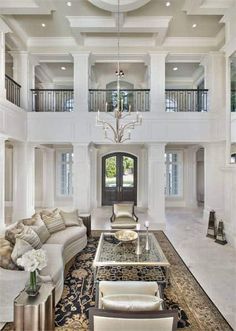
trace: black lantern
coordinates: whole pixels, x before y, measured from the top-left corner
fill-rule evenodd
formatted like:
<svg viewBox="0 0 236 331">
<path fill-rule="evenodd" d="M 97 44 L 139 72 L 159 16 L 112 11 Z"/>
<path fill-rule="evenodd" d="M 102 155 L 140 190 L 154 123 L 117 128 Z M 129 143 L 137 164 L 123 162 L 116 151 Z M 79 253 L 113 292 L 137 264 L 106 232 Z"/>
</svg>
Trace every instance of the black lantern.
<svg viewBox="0 0 236 331">
<path fill-rule="evenodd" d="M 224 224 L 222 220 L 220 221 L 219 222 L 217 232 L 217 234 L 215 242 L 220 244 L 223 245 L 227 244 L 226 238 L 225 237 L 224 228 Z"/>
<path fill-rule="evenodd" d="M 211 210 L 209 214 L 209 220 L 207 232 L 207 237 L 209 237 L 215 239 L 217 234 L 217 229 L 216 222 L 215 211 L 213 210 Z"/>
</svg>

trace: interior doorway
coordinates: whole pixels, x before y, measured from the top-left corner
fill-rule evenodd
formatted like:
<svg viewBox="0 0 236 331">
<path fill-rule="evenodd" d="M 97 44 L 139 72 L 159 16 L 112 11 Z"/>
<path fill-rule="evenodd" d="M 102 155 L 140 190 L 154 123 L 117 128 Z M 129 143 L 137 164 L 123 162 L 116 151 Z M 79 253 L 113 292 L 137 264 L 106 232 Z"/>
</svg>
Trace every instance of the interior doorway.
<svg viewBox="0 0 236 331">
<path fill-rule="evenodd" d="M 115 202 L 130 201 L 134 201 L 135 204 L 137 204 L 137 157 L 131 154 L 118 152 L 106 155 L 102 158 L 102 205 L 111 205 Z"/>
</svg>

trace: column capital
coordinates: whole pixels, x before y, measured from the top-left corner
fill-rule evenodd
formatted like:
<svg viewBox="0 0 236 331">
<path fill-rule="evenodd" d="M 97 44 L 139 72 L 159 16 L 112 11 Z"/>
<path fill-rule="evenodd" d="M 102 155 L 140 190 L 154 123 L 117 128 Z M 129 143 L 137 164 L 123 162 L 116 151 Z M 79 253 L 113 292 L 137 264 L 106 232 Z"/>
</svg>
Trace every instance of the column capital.
<svg viewBox="0 0 236 331">
<path fill-rule="evenodd" d="M 69 53 L 72 55 L 74 59 L 85 58 L 89 58 L 91 54 L 91 52 L 87 51 L 77 51 Z"/>
<path fill-rule="evenodd" d="M 1 17 L 0 20 L 0 34 L 1 32 L 3 33 L 7 33 L 11 32 L 11 33 L 13 32 L 10 28 L 4 21 Z"/>
</svg>

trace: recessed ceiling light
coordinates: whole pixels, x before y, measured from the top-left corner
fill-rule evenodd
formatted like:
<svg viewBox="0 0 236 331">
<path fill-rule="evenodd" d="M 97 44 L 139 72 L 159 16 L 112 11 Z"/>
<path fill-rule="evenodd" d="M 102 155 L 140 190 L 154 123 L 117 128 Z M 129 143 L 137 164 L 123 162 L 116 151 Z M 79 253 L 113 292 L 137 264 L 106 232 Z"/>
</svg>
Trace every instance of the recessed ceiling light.
<svg viewBox="0 0 236 331">
<path fill-rule="evenodd" d="M 166 3 L 167 8 L 168 7 L 172 4 L 168 1 Z"/>
<path fill-rule="evenodd" d="M 62 70 L 66 70 L 66 67 L 62 66 L 61 69 Z"/>
<path fill-rule="evenodd" d="M 71 7 L 72 6 L 72 2 L 71 1 L 67 1 L 66 5 L 67 3 L 67 6 Z"/>
<path fill-rule="evenodd" d="M 41 24 L 42 27 L 46 27 L 46 24 L 44 23 Z"/>
<path fill-rule="evenodd" d="M 197 26 L 197 24 L 195 22 L 192 26 L 192 28 L 196 28 Z"/>
<path fill-rule="evenodd" d="M 173 67 L 173 71 L 177 71 L 178 69 L 178 67 Z"/>
</svg>

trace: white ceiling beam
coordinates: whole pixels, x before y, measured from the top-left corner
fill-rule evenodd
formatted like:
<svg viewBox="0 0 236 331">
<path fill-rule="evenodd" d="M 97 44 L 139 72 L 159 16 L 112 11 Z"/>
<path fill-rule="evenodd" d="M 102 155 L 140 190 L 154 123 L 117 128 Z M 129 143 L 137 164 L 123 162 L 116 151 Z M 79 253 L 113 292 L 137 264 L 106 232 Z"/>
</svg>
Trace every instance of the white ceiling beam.
<svg viewBox="0 0 236 331">
<path fill-rule="evenodd" d="M 185 0 L 184 6 L 183 7 L 183 11 L 186 11 L 188 15 L 223 15 L 226 11 L 229 8 L 233 5 L 235 0 Z"/>
<path fill-rule="evenodd" d="M 202 61 L 202 57 L 206 54 L 204 53 L 188 53 L 190 54 L 182 53 L 169 53 L 166 58 L 166 63 L 199 63 Z"/>
<path fill-rule="evenodd" d="M 55 9 L 55 7 L 52 0 L 0 0 L 0 14 L 11 15 L 50 15 L 51 11 Z"/>
<path fill-rule="evenodd" d="M 167 29 L 172 18 L 172 16 L 151 16 L 133 17 L 129 17 L 125 16 L 119 23 L 123 23 L 120 27 L 120 32 L 129 33 L 157 33 L 163 28 Z M 117 17 L 114 15 L 110 17 L 104 16 L 96 17 L 98 16 L 66 16 L 69 22 L 72 29 L 76 29 L 81 32 L 86 33 L 101 32 L 99 33 L 108 32 L 117 32 Z"/>
</svg>

